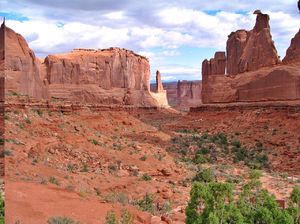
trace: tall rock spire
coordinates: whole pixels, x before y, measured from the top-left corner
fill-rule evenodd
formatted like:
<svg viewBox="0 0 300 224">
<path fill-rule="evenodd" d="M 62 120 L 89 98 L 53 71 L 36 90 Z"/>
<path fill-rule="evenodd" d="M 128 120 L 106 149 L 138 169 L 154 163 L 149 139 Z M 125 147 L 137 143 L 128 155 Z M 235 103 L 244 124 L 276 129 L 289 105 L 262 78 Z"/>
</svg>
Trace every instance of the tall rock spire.
<svg viewBox="0 0 300 224">
<path fill-rule="evenodd" d="M 162 83 L 161 79 L 161 75 L 159 71 L 157 71 L 156 74 L 156 91 L 157 93 L 164 92 L 163 84 Z"/>
<path fill-rule="evenodd" d="M 295 36 L 291 41 L 291 43 L 288 49 L 287 50 L 285 58 L 283 59 L 283 63 L 298 62 L 300 62 L 300 29 L 297 34 Z"/>
<path fill-rule="evenodd" d="M 257 10 L 253 13 L 257 15 L 256 22 L 253 30 L 249 31 L 243 30 L 239 30 L 230 34 L 227 43 L 227 73 L 235 75 L 235 74 L 258 70 L 258 69 L 263 67 L 275 65 L 280 63 L 280 61 L 271 35 L 269 21 L 270 20 L 269 15 L 263 13 L 259 10 Z"/>
</svg>

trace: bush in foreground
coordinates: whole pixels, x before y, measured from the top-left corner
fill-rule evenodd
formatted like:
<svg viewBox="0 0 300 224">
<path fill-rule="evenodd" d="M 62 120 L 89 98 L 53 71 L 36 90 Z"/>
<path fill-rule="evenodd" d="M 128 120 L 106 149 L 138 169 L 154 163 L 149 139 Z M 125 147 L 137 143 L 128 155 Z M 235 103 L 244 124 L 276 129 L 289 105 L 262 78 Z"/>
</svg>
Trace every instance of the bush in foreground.
<svg viewBox="0 0 300 224">
<path fill-rule="evenodd" d="M 190 200 L 186 209 L 186 224 L 217 224 L 221 223 L 226 224 L 257 224 L 300 224 L 300 187 L 295 187 L 290 197 L 288 210 L 280 208 L 274 196 L 267 191 L 261 188 L 261 184 L 259 180 L 260 176 L 258 172 L 252 172 L 250 176 L 250 181 L 246 184 L 243 187 L 237 198 L 233 196 L 235 191 L 233 184 L 229 183 L 209 182 L 210 183 L 200 182 L 196 182 L 194 183 L 190 193 Z"/>
</svg>

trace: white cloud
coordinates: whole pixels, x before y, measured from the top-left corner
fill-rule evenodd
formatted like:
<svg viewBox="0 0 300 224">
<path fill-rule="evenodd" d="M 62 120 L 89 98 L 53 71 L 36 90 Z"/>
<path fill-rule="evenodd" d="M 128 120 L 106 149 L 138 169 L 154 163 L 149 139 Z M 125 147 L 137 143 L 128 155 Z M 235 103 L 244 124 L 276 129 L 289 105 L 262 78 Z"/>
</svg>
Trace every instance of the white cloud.
<svg viewBox="0 0 300 224">
<path fill-rule="evenodd" d="M 255 16 L 251 13 L 256 9 L 270 9 L 264 12 L 270 13 L 272 34 L 279 53 L 283 57 L 291 39 L 299 29 L 299 18 L 291 13 L 297 12 L 294 0 L 281 1 L 277 0 L 253 1 L 243 0 L 221 1 L 199 1 L 195 0 L 185 1 L 176 0 L 172 2 L 154 0 L 149 4 L 145 1 L 130 5 L 131 0 L 124 0 L 122 4 L 123 8 L 118 5 L 120 1 L 96 0 L 86 0 L 82 2 L 78 0 L 70 1 L 62 1 L 55 0 L 53 4 L 47 1 L 26 0 L 21 4 L 14 0 L 3 0 L 1 5 L 8 12 L 15 12 L 30 19 L 26 21 L 7 20 L 7 25 L 23 35 L 27 40 L 31 48 L 39 55 L 69 51 L 74 48 L 105 48 L 115 46 L 128 48 L 148 57 L 152 66 L 173 77 L 182 74 L 192 78 L 199 77 L 201 60 L 199 57 L 198 69 L 185 66 L 169 66 L 178 62 L 172 62 L 172 58 L 183 58 L 180 64 L 184 64 L 188 59 L 178 50 L 183 47 L 212 48 L 225 51 L 227 36 L 233 31 L 240 29 L 251 29 L 255 22 Z M 203 10 L 220 10 L 210 14 Z M 249 13 L 236 13 L 236 10 L 243 10 Z M 214 55 L 207 55 L 208 59 Z"/>
</svg>

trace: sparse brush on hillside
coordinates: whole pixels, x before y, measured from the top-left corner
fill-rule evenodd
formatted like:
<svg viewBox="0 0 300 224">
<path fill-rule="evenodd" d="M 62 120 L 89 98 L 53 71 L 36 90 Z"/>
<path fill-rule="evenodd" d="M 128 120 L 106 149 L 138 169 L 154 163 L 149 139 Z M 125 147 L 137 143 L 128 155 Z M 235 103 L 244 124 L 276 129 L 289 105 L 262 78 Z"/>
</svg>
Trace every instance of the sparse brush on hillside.
<svg viewBox="0 0 300 224">
<path fill-rule="evenodd" d="M 180 155 L 182 161 L 191 162 L 195 164 L 214 163 L 220 158 L 225 158 L 230 160 L 236 163 L 243 161 L 245 165 L 246 165 L 253 169 L 260 169 L 269 167 L 268 157 L 266 153 L 266 149 L 263 147 L 262 143 L 258 142 L 252 147 L 248 147 L 243 146 L 241 142 L 234 139 L 229 141 L 227 137 L 224 133 L 218 133 L 213 135 L 209 135 L 208 133 L 199 134 L 195 131 L 191 132 L 185 130 L 185 134 L 178 137 L 172 138 L 172 147 L 168 147 L 168 151 L 172 153 L 176 153 Z"/>
<path fill-rule="evenodd" d="M 75 221 L 70 218 L 66 217 L 61 217 L 57 216 L 59 217 L 50 217 L 52 218 L 48 219 L 47 224 L 80 224 L 80 222 Z"/>
<path fill-rule="evenodd" d="M 119 221 L 114 211 L 110 211 L 106 214 L 105 221 L 106 219 L 105 224 L 132 224 L 134 220 L 132 215 L 125 209 L 124 208 L 121 212 L 121 217 Z"/>
<path fill-rule="evenodd" d="M 261 188 L 261 183 L 259 180 L 261 174 L 257 170 L 250 173 L 250 181 L 243 186 L 240 193 L 235 198 L 235 188 L 233 184 L 229 183 L 223 183 L 214 181 L 208 182 L 196 182 L 194 183 L 190 193 L 190 200 L 186 209 L 186 224 L 216 224 L 223 223 L 246 224 L 244 223 L 252 224 L 256 223 L 267 224 L 300 224 L 300 187 L 295 187 L 290 197 L 288 210 L 280 208 L 273 195 Z"/>
</svg>

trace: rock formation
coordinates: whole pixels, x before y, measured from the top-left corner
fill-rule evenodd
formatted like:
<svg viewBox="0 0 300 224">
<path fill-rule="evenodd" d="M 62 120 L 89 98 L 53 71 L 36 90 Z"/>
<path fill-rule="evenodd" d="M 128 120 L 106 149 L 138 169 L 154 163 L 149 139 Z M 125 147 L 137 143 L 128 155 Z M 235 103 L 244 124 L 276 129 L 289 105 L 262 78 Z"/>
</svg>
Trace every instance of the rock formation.
<svg viewBox="0 0 300 224">
<path fill-rule="evenodd" d="M 201 100 L 202 82 L 201 80 L 197 80 L 193 81 L 185 81 L 169 82 L 163 83 L 164 92 L 165 90 L 167 94 L 167 96 L 168 104 L 173 107 L 177 109 L 187 109 L 191 107 L 197 106 L 201 104 Z M 151 84 L 151 90 L 152 92 L 156 92 L 156 84 L 152 83 L 154 84 Z"/>
<path fill-rule="evenodd" d="M 208 60 L 204 60 L 202 64 L 202 72 L 203 76 L 212 75 L 223 75 L 225 74 L 226 60 L 225 52 L 216 52 L 214 58 L 209 61 Z"/>
<path fill-rule="evenodd" d="M 4 91 L 5 93 L 4 86 L 4 79 L 5 73 L 4 75 L 5 65 L 5 21 L 4 21 L 1 26 L 0 29 L 0 103 L 3 102 L 4 102 Z"/>
<path fill-rule="evenodd" d="M 201 104 L 201 98 L 202 86 L 202 82 L 200 81 L 187 81 L 183 80 L 185 81 L 178 81 L 177 89 L 177 93 L 178 103 L 177 103 L 179 108 L 188 108 L 193 106 L 197 106 Z"/>
<path fill-rule="evenodd" d="M 157 71 L 156 74 L 156 92 L 159 93 L 160 92 L 164 92 L 163 84 L 162 83 L 161 79 L 161 75 L 159 71 Z"/>
<path fill-rule="evenodd" d="M 101 104 L 120 104 L 140 106 L 161 106 L 160 104 L 163 93 L 157 99 L 150 92 L 150 68 L 148 59 L 133 52 L 128 50 L 119 48 L 101 49 L 97 50 L 91 49 L 76 49 L 68 53 L 47 56 L 44 61 L 40 61 L 29 47 L 24 38 L 10 29 L 6 28 L 7 49 L 6 68 L 6 90 L 28 95 L 37 98 L 49 99 L 51 97 L 75 102 Z"/>
<path fill-rule="evenodd" d="M 257 14 L 256 23 L 253 30 L 249 31 L 243 30 L 239 30 L 230 34 L 228 38 L 226 50 L 227 50 L 227 74 L 232 75 L 236 75 L 236 74 L 250 71 L 254 71 L 260 68 L 268 66 L 272 66 L 280 63 L 277 53 L 270 31 L 269 21 L 269 17 L 267 14 L 263 14 L 258 10 L 254 13 Z"/>
<path fill-rule="evenodd" d="M 4 144 L 5 124 L 4 120 L 5 108 L 4 109 L 5 94 L 4 83 L 5 85 L 4 79 L 5 73 L 4 75 L 5 57 L 5 21 L 1 24 L 0 31 L 0 140 L 1 138 L 0 147 L 0 152 L 2 156 L 4 153 Z M 4 158 L 5 157 L 1 156 L 0 161 L 0 178 L 2 179 L 4 176 Z"/>
<path fill-rule="evenodd" d="M 260 11 L 256 11 L 257 17 L 254 29 L 250 31 L 240 30 L 230 34 L 227 43 L 227 57 L 226 61 L 227 67 L 227 75 L 221 75 L 213 73 L 209 69 L 211 65 L 206 59 L 203 63 L 202 72 L 203 81 L 202 96 L 202 103 L 246 102 L 269 101 L 284 100 L 295 100 L 300 99 L 300 66 L 295 63 L 291 64 L 288 62 L 300 62 L 298 52 L 298 48 L 300 35 L 298 33 L 292 41 L 291 46 L 288 50 L 286 58 L 284 59 L 285 65 L 280 64 L 275 47 L 271 38 L 269 22 L 269 16 L 261 13 Z"/>
<path fill-rule="evenodd" d="M 16 92 L 26 95 L 32 96 L 39 99 L 46 98 L 48 97 L 47 84 L 47 80 L 44 80 L 40 70 L 41 61 L 35 56 L 34 52 L 30 49 L 25 39 L 21 35 L 17 34 L 9 28 L 5 27 L 5 87 L 7 91 Z"/>
<path fill-rule="evenodd" d="M 295 36 L 291 41 L 290 47 L 287 50 L 285 58 L 283 59 L 283 63 L 287 64 L 288 63 L 300 61 L 300 29 L 297 34 Z"/>
</svg>

